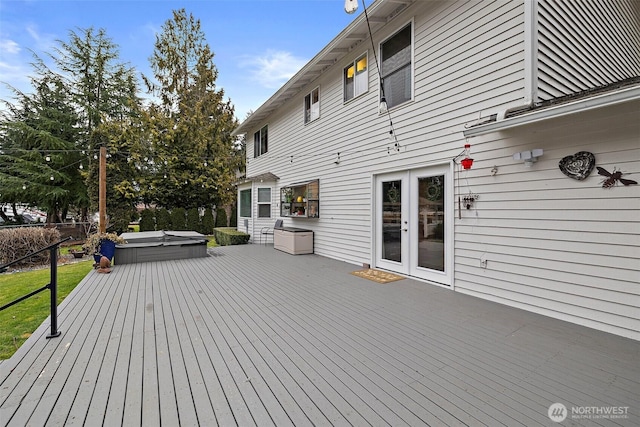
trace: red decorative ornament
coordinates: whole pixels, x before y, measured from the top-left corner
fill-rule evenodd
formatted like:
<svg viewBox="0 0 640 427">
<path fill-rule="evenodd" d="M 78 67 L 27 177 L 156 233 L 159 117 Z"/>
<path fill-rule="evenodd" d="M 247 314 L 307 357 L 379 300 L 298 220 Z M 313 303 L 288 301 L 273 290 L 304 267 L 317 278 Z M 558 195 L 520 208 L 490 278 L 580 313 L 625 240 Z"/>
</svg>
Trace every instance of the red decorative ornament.
<svg viewBox="0 0 640 427">
<path fill-rule="evenodd" d="M 471 158 L 470 157 L 470 144 L 465 144 L 463 153 L 465 156 L 460 162 L 465 170 L 467 170 L 471 168 L 473 163 L 473 159 Z"/>
</svg>

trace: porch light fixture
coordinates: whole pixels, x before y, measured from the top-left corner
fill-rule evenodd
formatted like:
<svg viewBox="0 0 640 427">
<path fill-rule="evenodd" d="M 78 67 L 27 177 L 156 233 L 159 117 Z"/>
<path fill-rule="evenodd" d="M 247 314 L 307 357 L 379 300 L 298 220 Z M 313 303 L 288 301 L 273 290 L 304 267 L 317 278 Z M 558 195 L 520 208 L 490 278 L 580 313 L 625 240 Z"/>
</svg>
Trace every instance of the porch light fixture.
<svg viewBox="0 0 640 427">
<path fill-rule="evenodd" d="M 532 149 L 534 150 L 519 152 L 514 154 L 513 157 L 514 160 L 520 160 L 524 161 L 525 167 L 531 167 L 537 160 L 537 158 L 543 155 L 543 149 Z"/>
<path fill-rule="evenodd" d="M 351 14 L 355 13 L 358 8 L 358 4 L 357 0 L 345 0 L 345 2 L 344 9 L 346 13 Z"/>
</svg>

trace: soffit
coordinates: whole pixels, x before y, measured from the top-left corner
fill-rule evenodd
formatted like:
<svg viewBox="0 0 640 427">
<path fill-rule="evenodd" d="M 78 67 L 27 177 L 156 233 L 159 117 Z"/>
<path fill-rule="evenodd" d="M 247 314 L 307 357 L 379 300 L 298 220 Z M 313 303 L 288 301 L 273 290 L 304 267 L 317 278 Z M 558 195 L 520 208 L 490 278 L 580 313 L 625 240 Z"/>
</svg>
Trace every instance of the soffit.
<svg viewBox="0 0 640 427">
<path fill-rule="evenodd" d="M 347 27 L 261 106 L 233 131 L 233 135 L 243 134 L 259 126 L 278 108 L 295 96 L 308 84 L 314 80 L 343 57 L 365 42 L 370 43 L 368 30 L 364 12 L 361 11 L 360 15 Z M 367 12 L 372 33 L 374 33 L 416 0 L 377 0 L 367 8 Z M 336 13 L 344 13 L 339 6 Z"/>
</svg>

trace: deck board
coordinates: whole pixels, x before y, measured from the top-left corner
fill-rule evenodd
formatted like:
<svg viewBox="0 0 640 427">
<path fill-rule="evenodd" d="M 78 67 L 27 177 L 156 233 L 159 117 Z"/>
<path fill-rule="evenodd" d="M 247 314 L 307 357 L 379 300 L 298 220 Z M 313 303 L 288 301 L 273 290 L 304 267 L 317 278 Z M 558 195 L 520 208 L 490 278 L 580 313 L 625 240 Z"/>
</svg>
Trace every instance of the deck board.
<svg viewBox="0 0 640 427">
<path fill-rule="evenodd" d="M 46 321 L 11 359 L 0 364 L 0 419 L 3 425 L 108 425 L 182 426 L 387 425 L 471 425 L 551 425 L 547 413 L 549 405 L 558 401 L 568 406 L 629 406 L 629 418 L 612 420 L 588 420 L 589 425 L 640 425 L 640 346 L 638 342 L 512 308 L 410 279 L 382 285 L 351 275 L 358 267 L 315 255 L 291 256 L 264 245 L 213 248 L 208 258 L 116 265 L 110 275 L 90 272 L 59 307 L 60 338 L 45 340 L 49 326 Z M 567 419 L 562 425 L 580 425 L 585 421 Z"/>
</svg>

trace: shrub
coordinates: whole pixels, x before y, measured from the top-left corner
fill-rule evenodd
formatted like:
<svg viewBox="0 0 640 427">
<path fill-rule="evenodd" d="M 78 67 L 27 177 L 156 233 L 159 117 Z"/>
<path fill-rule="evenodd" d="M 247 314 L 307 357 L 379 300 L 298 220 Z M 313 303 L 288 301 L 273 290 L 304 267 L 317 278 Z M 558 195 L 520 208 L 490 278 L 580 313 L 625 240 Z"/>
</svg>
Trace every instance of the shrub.
<svg viewBox="0 0 640 427">
<path fill-rule="evenodd" d="M 234 245 L 245 244 L 249 241 L 250 235 L 246 233 L 238 231 L 236 229 L 229 227 L 216 227 L 214 230 L 214 236 L 217 243 L 221 246 Z"/>
<path fill-rule="evenodd" d="M 171 230 L 171 218 L 170 214 L 168 210 L 164 208 L 160 208 L 156 210 L 156 230 Z"/>
<path fill-rule="evenodd" d="M 184 208 L 175 208 L 170 212 L 171 220 L 171 229 L 177 231 L 184 231 L 187 229 L 186 224 L 186 212 Z"/>
<path fill-rule="evenodd" d="M 199 232 L 201 231 L 200 218 L 199 212 L 197 208 L 192 208 L 187 210 L 186 215 L 186 224 L 187 230 L 195 231 Z"/>
<path fill-rule="evenodd" d="M 144 231 L 155 231 L 155 223 L 154 212 L 149 209 L 145 209 L 141 212 L 141 216 L 139 224 L 139 231 L 143 232 Z"/>
<path fill-rule="evenodd" d="M 11 262 L 59 241 L 60 239 L 60 234 L 58 230 L 54 228 L 34 227 L 26 228 L 13 228 L 0 230 L 0 264 L 5 264 Z M 40 253 L 13 266 L 23 266 L 47 264 L 49 260 L 50 251 L 49 250 Z"/>
<path fill-rule="evenodd" d="M 205 211 L 202 220 L 202 233 L 206 235 L 210 235 L 214 233 L 213 232 L 215 225 L 214 220 L 213 213 L 211 209 L 205 209 Z"/>
<path fill-rule="evenodd" d="M 227 217 L 226 212 L 224 208 L 220 208 L 216 209 L 216 215 L 215 226 L 218 227 L 227 227 L 228 225 Z"/>
</svg>

